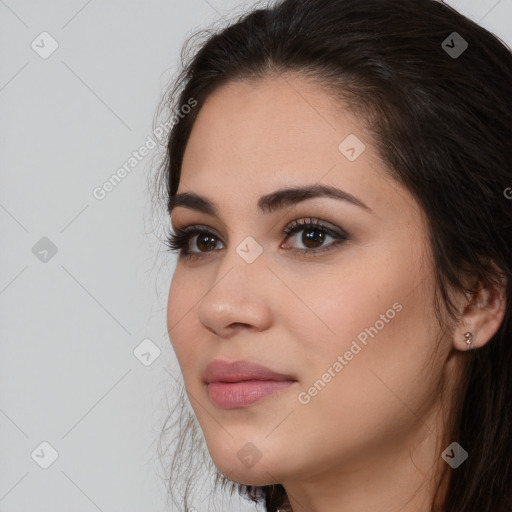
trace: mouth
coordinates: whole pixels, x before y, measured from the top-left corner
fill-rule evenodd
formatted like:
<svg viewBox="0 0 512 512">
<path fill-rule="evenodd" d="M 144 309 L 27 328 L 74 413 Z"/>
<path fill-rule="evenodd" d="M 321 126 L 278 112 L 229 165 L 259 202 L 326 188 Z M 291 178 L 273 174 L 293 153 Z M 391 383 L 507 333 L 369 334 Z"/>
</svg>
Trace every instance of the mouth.
<svg viewBox="0 0 512 512">
<path fill-rule="evenodd" d="M 208 394 L 212 403 L 219 408 L 230 409 L 248 406 L 268 396 L 279 392 L 298 381 L 292 376 L 276 372 L 266 367 L 245 361 L 238 361 L 230 362 L 215 360 L 208 364 L 203 375 L 204 381 L 207 386 Z"/>
</svg>

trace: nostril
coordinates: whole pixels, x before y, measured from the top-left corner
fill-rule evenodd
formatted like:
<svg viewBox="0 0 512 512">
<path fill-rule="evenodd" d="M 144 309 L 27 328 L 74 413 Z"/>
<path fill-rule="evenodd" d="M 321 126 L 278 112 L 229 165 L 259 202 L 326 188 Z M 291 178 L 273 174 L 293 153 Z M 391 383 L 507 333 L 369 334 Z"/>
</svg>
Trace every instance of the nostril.
<svg viewBox="0 0 512 512">
<path fill-rule="evenodd" d="M 238 322 L 234 322 L 230 324 L 229 327 L 244 328 L 252 328 L 251 326 L 245 323 Z"/>
</svg>

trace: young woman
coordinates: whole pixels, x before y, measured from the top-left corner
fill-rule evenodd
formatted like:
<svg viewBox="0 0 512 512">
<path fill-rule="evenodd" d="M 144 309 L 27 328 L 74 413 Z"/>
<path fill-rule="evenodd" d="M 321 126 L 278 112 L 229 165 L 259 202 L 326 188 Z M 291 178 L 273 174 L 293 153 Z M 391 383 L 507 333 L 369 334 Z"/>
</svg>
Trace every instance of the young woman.
<svg viewBox="0 0 512 512">
<path fill-rule="evenodd" d="M 177 409 L 182 430 L 171 469 L 171 491 L 189 463 L 200 460 L 201 440 L 194 422 L 196 418 L 220 483 L 265 506 L 266 511 L 349 512 L 504 512 L 512 510 L 512 330 L 511 323 L 512 257 L 512 56 L 509 48 L 493 34 L 436 0 L 284 0 L 246 14 L 201 44 L 168 94 L 175 117 L 160 178 L 172 227 L 167 245 L 179 253 L 168 299 L 168 330 L 195 418 L 187 418 L 185 409 Z"/>
</svg>

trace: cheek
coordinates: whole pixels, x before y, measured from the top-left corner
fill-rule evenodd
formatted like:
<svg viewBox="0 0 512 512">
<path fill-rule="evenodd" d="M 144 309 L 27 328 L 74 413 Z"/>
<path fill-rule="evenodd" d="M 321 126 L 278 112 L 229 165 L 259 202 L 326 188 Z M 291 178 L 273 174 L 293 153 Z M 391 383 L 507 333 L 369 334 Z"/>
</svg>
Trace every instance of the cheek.
<svg viewBox="0 0 512 512">
<path fill-rule="evenodd" d="M 321 364 L 325 364 L 322 354 L 332 357 L 350 349 L 352 340 L 358 340 L 363 347 L 366 341 L 383 337 L 382 334 L 390 330 L 390 326 L 400 324 L 404 316 L 423 311 L 422 304 L 414 304 L 414 299 L 406 296 L 414 289 L 418 273 L 417 269 L 409 269 L 391 265 L 385 261 L 368 264 L 358 258 L 351 258 L 351 262 L 346 259 L 335 274 L 331 269 L 325 272 L 320 271 L 299 280 L 294 279 L 294 291 L 303 304 L 295 300 L 283 301 L 279 311 L 286 312 L 290 328 L 295 331 L 295 338 L 305 352 L 315 355 L 314 360 L 320 360 Z M 407 303 L 407 313 L 403 313 Z"/>
<path fill-rule="evenodd" d="M 431 314 L 433 297 L 432 274 L 428 268 L 424 268 L 417 254 L 397 255 L 388 249 L 373 252 L 370 258 L 348 256 L 339 272 L 318 272 L 296 283 L 294 288 L 298 296 L 303 298 L 307 307 L 288 306 L 289 325 L 293 325 L 292 317 L 296 319 L 294 337 L 301 354 L 308 364 L 304 372 L 308 379 L 308 385 L 321 377 L 338 360 L 338 356 L 346 356 L 342 371 L 338 368 L 337 375 L 343 373 L 343 380 L 351 379 L 350 387 L 357 386 L 357 381 L 370 379 L 375 380 L 369 369 L 386 368 L 386 374 L 406 376 L 408 367 L 418 372 L 434 348 L 433 341 L 434 330 L 426 327 L 434 325 Z"/>
<path fill-rule="evenodd" d="M 357 444 L 356 439 L 390 437 L 416 420 L 410 409 L 417 412 L 428 403 L 430 391 L 438 378 L 437 373 L 428 371 L 428 362 L 435 347 L 435 333 L 431 314 L 433 296 L 432 275 L 411 260 L 407 263 L 382 261 L 372 269 L 361 260 L 359 272 L 349 268 L 336 278 L 332 276 L 316 277 L 316 286 L 323 288 L 323 293 L 308 295 L 308 306 L 320 316 L 322 321 L 312 320 L 321 336 L 315 335 L 312 326 L 301 339 L 303 359 L 309 362 L 304 368 L 301 390 L 307 394 L 302 396 L 304 418 L 322 417 L 325 430 L 340 429 Z M 304 319 L 301 327 L 308 329 Z"/>
</svg>

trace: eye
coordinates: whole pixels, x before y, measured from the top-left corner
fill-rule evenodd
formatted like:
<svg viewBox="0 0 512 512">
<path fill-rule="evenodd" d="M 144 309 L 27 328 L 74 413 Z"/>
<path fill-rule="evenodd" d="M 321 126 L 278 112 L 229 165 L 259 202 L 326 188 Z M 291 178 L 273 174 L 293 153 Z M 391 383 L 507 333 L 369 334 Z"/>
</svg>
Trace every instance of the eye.
<svg viewBox="0 0 512 512">
<path fill-rule="evenodd" d="M 329 227 L 317 219 L 310 218 L 293 221 L 282 231 L 286 238 L 295 239 L 298 244 L 302 244 L 307 248 L 285 248 L 302 255 L 313 253 L 321 253 L 331 250 L 348 239 L 348 235 L 340 228 Z M 215 249 L 220 240 L 207 226 L 192 225 L 182 229 L 176 228 L 174 233 L 169 231 L 165 242 L 170 252 L 178 252 L 180 258 L 187 259 L 208 258 Z M 334 240 L 328 245 L 324 245 L 328 237 Z M 302 237 L 290 236 L 303 232 Z"/>
<path fill-rule="evenodd" d="M 320 253 L 331 250 L 341 243 L 345 242 L 348 238 L 347 234 L 339 228 L 334 229 L 324 224 L 317 219 L 308 218 L 295 221 L 285 228 L 284 232 L 287 236 L 287 238 L 296 239 L 296 242 L 304 245 L 306 249 L 289 249 L 303 254 Z M 334 241 L 327 245 L 324 243 L 329 237 Z M 293 238 L 289 236 L 293 234 Z M 301 236 L 298 235 L 302 232 Z"/>
<path fill-rule="evenodd" d="M 165 243 L 170 252 L 178 252 L 180 258 L 191 259 L 203 256 L 203 252 L 212 252 L 219 238 L 214 234 L 205 226 L 193 225 L 195 226 L 188 226 L 182 229 L 176 227 L 174 233 L 169 231 L 166 238 Z M 190 250 L 190 240 L 195 240 L 194 245 L 199 251 Z"/>
</svg>

